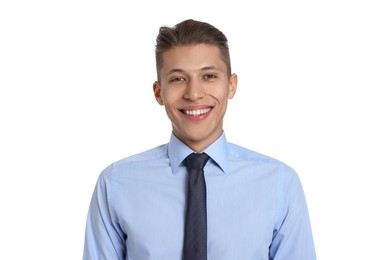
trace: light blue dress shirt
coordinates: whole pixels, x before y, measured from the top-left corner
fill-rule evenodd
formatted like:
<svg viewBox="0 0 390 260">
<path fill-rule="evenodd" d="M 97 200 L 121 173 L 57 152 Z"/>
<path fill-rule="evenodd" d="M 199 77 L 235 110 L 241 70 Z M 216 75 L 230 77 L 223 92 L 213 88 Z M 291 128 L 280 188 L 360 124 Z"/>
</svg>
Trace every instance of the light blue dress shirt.
<svg viewBox="0 0 390 260">
<path fill-rule="evenodd" d="M 208 260 L 312 260 L 316 259 L 309 217 L 304 194 L 299 178 L 293 169 L 282 162 L 236 145 L 227 142 L 224 132 L 221 137 L 203 151 L 211 157 L 204 169 L 207 188 L 207 196 Z M 109 260 L 120 259 L 145 260 L 181 260 L 183 244 L 187 177 L 186 167 L 181 163 L 193 151 L 172 134 L 170 142 L 150 150 L 121 160 L 112 164 L 102 172 L 97 182 L 88 213 L 83 260 L 105 259 Z"/>
</svg>

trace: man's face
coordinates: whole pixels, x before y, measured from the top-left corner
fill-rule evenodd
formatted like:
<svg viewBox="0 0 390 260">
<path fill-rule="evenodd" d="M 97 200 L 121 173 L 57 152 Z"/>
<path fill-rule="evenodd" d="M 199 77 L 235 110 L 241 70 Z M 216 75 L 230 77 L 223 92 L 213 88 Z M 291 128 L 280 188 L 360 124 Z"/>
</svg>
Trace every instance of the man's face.
<svg viewBox="0 0 390 260">
<path fill-rule="evenodd" d="M 160 83 L 155 82 L 153 86 L 156 99 L 158 103 L 165 106 L 166 112 L 172 124 L 173 132 L 177 137 L 195 151 L 199 152 L 204 149 L 218 138 L 222 134 L 223 126 L 223 118 L 226 111 L 228 100 L 234 97 L 237 84 L 237 77 L 234 73 L 229 79 L 226 66 L 221 57 L 219 50 L 216 46 L 203 44 L 195 45 L 176 47 L 168 51 L 163 54 L 163 65 L 160 71 Z"/>
</svg>

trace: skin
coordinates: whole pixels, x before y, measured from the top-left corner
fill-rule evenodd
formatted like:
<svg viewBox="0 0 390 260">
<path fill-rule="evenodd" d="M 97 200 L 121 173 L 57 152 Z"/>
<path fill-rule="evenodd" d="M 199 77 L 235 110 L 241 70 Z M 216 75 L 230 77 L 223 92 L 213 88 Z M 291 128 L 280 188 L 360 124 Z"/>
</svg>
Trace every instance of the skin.
<svg viewBox="0 0 390 260">
<path fill-rule="evenodd" d="M 235 73 L 228 77 L 226 65 L 221 58 L 219 50 L 216 46 L 203 44 L 175 47 L 171 49 L 163 54 L 163 66 L 160 71 L 160 82 L 156 81 L 153 85 L 153 89 L 156 100 L 160 105 L 164 106 L 167 114 L 171 122 L 174 135 L 196 152 L 201 152 L 218 138 L 219 138 L 223 131 L 223 119 L 227 108 L 228 100 L 233 98 L 235 94 L 237 86 L 237 76 Z"/>
</svg>

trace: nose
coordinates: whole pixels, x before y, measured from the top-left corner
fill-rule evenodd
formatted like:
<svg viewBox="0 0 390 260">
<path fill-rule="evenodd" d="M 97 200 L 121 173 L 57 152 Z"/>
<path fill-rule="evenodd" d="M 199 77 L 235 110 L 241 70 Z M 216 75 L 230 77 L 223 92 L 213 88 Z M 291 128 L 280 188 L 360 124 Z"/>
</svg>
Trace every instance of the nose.
<svg viewBox="0 0 390 260">
<path fill-rule="evenodd" d="M 190 100 L 197 100 L 203 98 L 205 94 L 203 90 L 203 88 L 201 82 L 197 80 L 192 79 L 187 82 L 186 89 L 184 94 L 184 98 Z"/>
</svg>

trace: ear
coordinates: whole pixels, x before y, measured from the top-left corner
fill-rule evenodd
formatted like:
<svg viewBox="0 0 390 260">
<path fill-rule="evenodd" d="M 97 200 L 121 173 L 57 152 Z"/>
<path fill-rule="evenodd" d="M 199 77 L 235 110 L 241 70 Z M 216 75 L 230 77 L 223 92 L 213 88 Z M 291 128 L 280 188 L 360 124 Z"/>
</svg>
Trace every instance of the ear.
<svg viewBox="0 0 390 260">
<path fill-rule="evenodd" d="M 159 81 L 155 81 L 153 84 L 153 90 L 156 101 L 161 105 L 164 105 L 163 98 L 162 100 L 161 93 L 161 87 L 159 83 L 157 82 Z"/>
<path fill-rule="evenodd" d="M 236 74 L 232 74 L 230 77 L 229 82 L 229 89 L 228 98 L 231 99 L 234 97 L 236 92 L 237 88 L 238 79 Z"/>
</svg>

